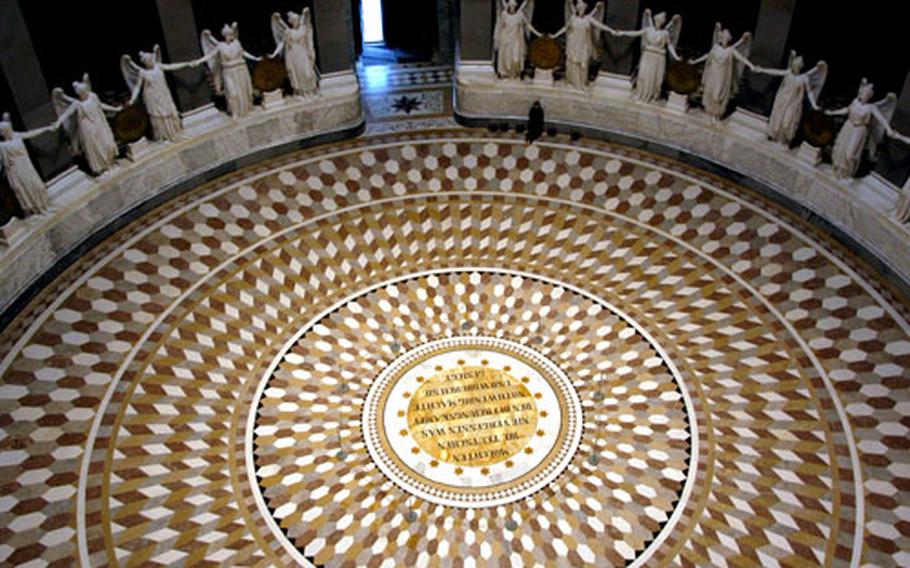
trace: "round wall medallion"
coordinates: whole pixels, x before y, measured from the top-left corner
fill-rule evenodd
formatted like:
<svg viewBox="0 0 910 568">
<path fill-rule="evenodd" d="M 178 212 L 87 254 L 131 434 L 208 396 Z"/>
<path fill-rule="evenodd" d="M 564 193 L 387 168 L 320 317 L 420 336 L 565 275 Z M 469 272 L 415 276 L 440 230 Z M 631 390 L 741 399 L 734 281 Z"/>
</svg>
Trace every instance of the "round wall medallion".
<svg viewBox="0 0 910 568">
<path fill-rule="evenodd" d="M 533 66 L 540 69 L 555 69 L 559 64 L 562 54 L 560 46 L 556 41 L 549 37 L 541 36 L 530 42 L 529 49 L 529 58 Z"/>
<path fill-rule="evenodd" d="M 698 69 L 694 66 L 684 61 L 670 61 L 667 68 L 666 79 L 667 88 L 679 94 L 688 95 L 694 93 L 699 88 L 700 82 L 700 75 Z"/>
<path fill-rule="evenodd" d="M 287 76 L 285 65 L 280 59 L 265 58 L 255 64 L 252 75 L 253 85 L 260 91 L 265 92 L 280 89 Z"/>
<path fill-rule="evenodd" d="M 807 142 L 812 145 L 820 148 L 828 145 L 832 143 L 836 134 L 834 122 L 832 118 L 820 111 L 815 111 L 810 109 L 804 115 L 801 126 L 803 134 Z"/>
<path fill-rule="evenodd" d="M 444 505 L 460 507 L 486 507 L 519 500 L 541 489 L 562 472 L 576 451 L 582 432 L 581 407 L 578 396 L 566 375 L 557 366 L 535 350 L 512 341 L 488 337 L 455 337 L 429 342 L 399 356 L 381 372 L 367 394 L 362 421 L 365 442 L 373 460 L 384 473 L 401 488 L 421 498 Z"/>
<path fill-rule="evenodd" d="M 115 116 L 113 122 L 113 130 L 117 140 L 125 143 L 129 143 L 137 141 L 147 132 L 149 125 L 149 117 L 144 106 L 139 104 L 126 107 Z"/>
</svg>

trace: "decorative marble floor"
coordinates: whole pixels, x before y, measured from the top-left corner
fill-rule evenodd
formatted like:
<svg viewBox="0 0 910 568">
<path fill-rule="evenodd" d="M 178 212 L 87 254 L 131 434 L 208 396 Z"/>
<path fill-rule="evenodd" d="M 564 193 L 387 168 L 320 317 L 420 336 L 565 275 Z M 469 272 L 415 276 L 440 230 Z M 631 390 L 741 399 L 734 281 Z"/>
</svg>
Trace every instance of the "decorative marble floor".
<svg viewBox="0 0 910 568">
<path fill-rule="evenodd" d="M 458 127 L 453 119 L 452 96 L 453 67 L 449 66 L 411 65 L 371 65 L 358 67 L 358 75 L 362 86 L 364 108 L 367 121 L 367 135 L 373 135 L 420 130 Z"/>
<path fill-rule="evenodd" d="M 174 565 L 476 566 L 481 565 L 875 566 L 910 565 L 910 330 L 906 308 L 851 255 L 787 213 L 736 186 L 678 163 L 603 143 L 555 138 L 529 146 L 507 135 L 456 129 L 371 137 L 302 151 L 208 183 L 127 226 L 56 279 L 0 336 L 0 563 L 31 566 Z M 451 405 L 476 415 L 505 397 L 516 406 L 491 411 L 497 422 L 431 412 Z M 496 430 L 494 434 L 463 436 L 463 427 Z"/>
</svg>

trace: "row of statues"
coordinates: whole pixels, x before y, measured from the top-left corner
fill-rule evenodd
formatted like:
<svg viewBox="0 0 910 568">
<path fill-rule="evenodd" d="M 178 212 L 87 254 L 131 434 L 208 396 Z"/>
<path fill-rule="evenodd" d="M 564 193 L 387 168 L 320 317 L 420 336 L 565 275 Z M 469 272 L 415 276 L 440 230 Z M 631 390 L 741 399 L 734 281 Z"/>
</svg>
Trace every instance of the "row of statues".
<svg viewBox="0 0 910 568">
<path fill-rule="evenodd" d="M 172 142 L 182 139 L 182 121 L 166 80 L 166 73 L 206 64 L 217 92 L 225 97 L 230 116 L 241 119 L 253 109 L 253 86 L 247 62 L 263 59 L 247 52 L 240 43 L 237 23 L 223 26 L 220 40 L 206 29 L 199 36 L 203 56 L 192 61 L 165 63 L 158 45 L 149 52 L 139 52 L 138 65 L 128 54 L 121 57 L 120 68 L 131 93 L 127 105 L 133 105 L 142 97 L 156 142 Z M 106 116 L 124 107 L 105 104 L 93 91 L 88 74 L 74 84 L 72 96 L 57 88 L 51 93 L 58 118 L 52 125 L 25 132 L 14 132 L 7 114 L 0 123 L 0 163 L 20 203 L 28 214 L 42 213 L 50 206 L 46 189 L 29 158 L 22 141 L 63 127 L 75 153 L 84 155 L 93 175 L 102 175 L 114 166 L 119 151 Z M 807 71 L 803 59 L 792 52 L 786 69 L 761 68 L 750 61 L 751 34 L 745 33 L 737 42 L 720 23 L 715 25 L 711 50 L 689 63 L 704 65 L 701 82 L 702 106 L 715 122 L 724 116 L 745 69 L 781 78 L 768 122 L 768 138 L 789 147 L 800 124 L 805 100 L 819 111 L 818 98 L 827 77 L 828 68 L 823 60 Z M 680 61 L 677 49 L 683 18 L 644 10 L 640 29 L 616 30 L 604 23 L 605 4 L 598 1 L 590 11 L 585 0 L 565 0 L 565 25 L 550 37 L 565 36 L 566 82 L 579 89 L 587 86 L 589 67 L 603 33 L 641 39 L 641 54 L 634 84 L 635 99 L 652 104 L 660 99 L 667 70 L 667 56 Z M 835 141 L 832 156 L 833 172 L 842 178 L 855 176 L 865 150 L 873 156 L 884 134 L 908 141 L 888 125 L 897 103 L 893 93 L 873 103 L 873 86 L 864 79 L 855 99 L 846 108 L 824 111 L 829 115 L 847 117 Z M 310 11 L 307 7 L 299 13 L 272 14 L 271 28 L 276 47 L 269 57 L 273 59 L 283 54 L 288 78 L 295 96 L 306 97 L 318 92 L 319 76 L 315 61 L 314 36 Z M 500 3 L 494 33 L 497 73 L 504 79 L 520 79 L 528 51 L 527 37 L 543 35 L 533 27 L 534 0 L 495 0 Z"/>
<path fill-rule="evenodd" d="M 744 70 L 783 78 L 772 104 L 767 133 L 770 140 L 789 147 L 794 139 L 801 120 L 805 100 L 819 111 L 818 98 L 826 80 L 828 69 L 825 61 L 819 61 L 812 69 L 806 70 L 804 59 L 792 51 L 785 69 L 771 69 L 758 66 L 749 60 L 752 37 L 747 31 L 735 43 L 729 31 L 718 22 L 714 29 L 711 49 L 700 57 L 688 60 L 691 65 L 704 64 L 701 80 L 701 104 L 714 122 L 721 121 L 737 91 Z M 616 30 L 604 23 L 605 4 L 598 1 L 590 11 L 585 0 L 565 0 L 565 25 L 550 37 L 555 39 L 565 35 L 565 81 L 572 87 L 585 88 L 588 83 L 590 61 L 594 58 L 603 32 L 619 37 L 640 38 L 641 46 L 639 64 L 633 87 L 634 96 L 639 101 L 652 104 L 660 99 L 667 68 L 667 55 L 681 61 L 677 48 L 683 20 L 678 14 L 668 19 L 665 13 L 653 14 L 647 7 L 643 12 L 641 28 L 634 30 Z M 847 108 L 825 111 L 827 115 L 848 117 L 836 139 L 832 156 L 833 170 L 838 177 L 853 177 L 857 171 L 865 149 L 873 156 L 883 135 L 900 136 L 888 125 L 897 103 L 894 93 L 877 102 L 872 102 L 873 86 L 863 79 L 857 96 Z M 520 6 L 516 0 L 501 0 L 494 30 L 494 47 L 497 74 L 503 79 L 520 80 L 528 48 L 528 36 L 542 36 L 533 26 L 533 0 L 525 0 Z"/>
<path fill-rule="evenodd" d="M 101 175 L 113 168 L 118 155 L 118 147 L 106 115 L 121 111 L 125 107 L 106 104 L 93 92 L 89 75 L 84 73 L 82 80 L 72 83 L 73 95 L 67 95 L 61 87 L 53 90 L 52 99 L 58 119 L 48 126 L 24 132 L 14 132 L 8 113 L 0 123 L 0 163 L 9 183 L 26 215 L 45 213 L 51 208 L 46 186 L 32 164 L 23 141 L 62 128 L 70 140 L 73 154 L 83 154 L 93 175 Z M 263 59 L 245 51 L 238 38 L 238 25 L 234 23 L 223 27 L 220 41 L 208 30 L 203 31 L 200 38 L 203 57 L 187 62 L 164 63 L 159 45 L 155 45 L 151 52 L 139 52 L 138 64 L 128 55 L 121 56 L 120 67 L 131 94 L 126 106 L 134 105 L 141 97 L 151 124 L 153 138 L 160 142 L 175 142 L 182 138 L 181 117 L 167 83 L 165 73 L 206 64 L 212 77 L 216 93 L 225 97 L 229 114 L 236 119 L 249 114 L 253 107 L 253 85 L 246 61 Z M 276 12 L 271 19 L 271 27 L 276 48 L 269 56 L 276 59 L 282 52 L 289 81 L 295 96 L 308 97 L 318 92 L 319 76 L 315 61 L 314 36 L 309 8 L 304 8 L 301 13 L 289 12 L 286 20 Z"/>
</svg>

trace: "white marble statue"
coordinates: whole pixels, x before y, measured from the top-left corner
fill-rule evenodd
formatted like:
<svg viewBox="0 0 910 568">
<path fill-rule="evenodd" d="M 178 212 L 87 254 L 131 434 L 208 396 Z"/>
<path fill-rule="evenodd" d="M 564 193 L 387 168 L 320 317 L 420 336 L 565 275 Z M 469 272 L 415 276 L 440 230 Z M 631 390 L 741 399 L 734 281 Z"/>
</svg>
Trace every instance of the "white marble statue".
<svg viewBox="0 0 910 568">
<path fill-rule="evenodd" d="M 702 103 L 705 110 L 715 121 L 720 119 L 726 111 L 730 100 L 737 90 L 744 67 L 755 68 L 748 58 L 751 46 L 751 36 L 749 32 L 744 33 L 740 40 L 731 45 L 732 37 L 729 31 L 723 28 L 721 24 L 717 23 L 714 31 L 712 48 L 709 52 L 690 62 L 694 64 L 705 62 L 702 78 Z"/>
<path fill-rule="evenodd" d="M 155 139 L 159 141 L 175 141 L 180 138 L 182 131 L 181 119 L 166 81 L 165 71 L 174 71 L 198 65 L 198 61 L 169 64 L 163 63 L 160 46 L 156 44 L 151 52 L 139 52 L 139 59 L 142 65 L 138 65 L 127 55 L 121 56 L 121 70 L 125 81 L 130 88 L 131 98 L 128 104 L 133 105 L 141 94 L 145 107 L 150 119 Z"/>
<path fill-rule="evenodd" d="M 894 217 L 898 222 L 903 223 L 910 222 L 910 178 L 908 178 L 903 185 L 897 207 L 894 212 Z M 905 143 L 910 144 L 910 139 L 901 135 L 896 136 Z"/>
<path fill-rule="evenodd" d="M 531 22 L 534 9 L 534 0 L 526 0 L 519 6 L 516 0 L 504 0 L 498 13 L 494 30 L 494 49 L 496 53 L 496 70 L 499 77 L 509 79 L 519 79 L 522 72 L 527 54 L 527 34 L 531 33 L 537 36 L 541 35 L 533 26 Z"/>
<path fill-rule="evenodd" d="M 213 76 L 216 93 L 225 95 L 229 112 L 233 118 L 242 118 L 251 112 L 253 105 L 253 90 L 251 77 L 245 60 L 259 61 L 261 58 L 250 54 L 244 50 L 238 38 L 238 27 L 236 22 L 222 28 L 223 41 L 217 41 L 208 29 L 201 32 L 201 45 L 204 55 L 199 61 L 207 63 Z"/>
<path fill-rule="evenodd" d="M 817 101 L 826 79 L 828 69 L 825 61 L 820 61 L 811 70 L 804 72 L 804 59 L 791 50 L 787 69 L 771 69 L 758 66 L 753 67 L 754 72 L 783 77 L 781 84 L 776 93 L 768 125 L 768 138 L 788 147 L 794 138 L 802 116 L 803 100 L 807 99 L 814 109 L 819 110 Z"/>
<path fill-rule="evenodd" d="M 834 111 L 826 111 L 826 114 L 833 116 L 844 116 L 848 117 L 836 138 L 832 154 L 832 162 L 835 175 L 843 178 L 855 176 L 861 162 L 863 151 L 867 149 L 871 158 L 876 156 L 878 145 L 885 133 L 892 136 L 896 135 L 889 123 L 896 107 L 897 99 L 895 93 L 890 93 L 883 99 L 875 103 L 870 102 L 874 93 L 873 85 L 863 78 L 856 98 L 847 107 Z"/>
<path fill-rule="evenodd" d="M 9 113 L 4 113 L 0 122 L 0 165 L 18 201 L 26 215 L 43 214 L 50 210 L 51 206 L 46 186 L 34 167 L 25 147 L 24 140 L 58 129 L 57 123 L 45 127 L 23 132 L 14 132 Z"/>
<path fill-rule="evenodd" d="M 104 112 L 117 112 L 123 109 L 103 103 L 91 89 L 90 79 L 86 72 L 81 82 L 74 82 L 73 87 L 77 98 L 68 97 L 59 87 L 53 90 L 52 97 L 58 116 L 58 124 L 63 125 L 70 138 L 74 153 L 83 153 L 91 170 L 97 176 L 110 169 L 116 161 L 118 149 L 112 132 Z"/>
<path fill-rule="evenodd" d="M 573 0 L 565 0 L 565 25 L 552 37 L 556 38 L 566 33 L 566 80 L 569 85 L 578 88 L 583 88 L 587 85 L 590 60 L 594 57 L 601 33 L 609 29 L 603 22 L 605 7 L 603 2 L 598 2 L 590 13 L 587 13 L 587 3 L 583 0 L 579 0 L 573 4 Z"/>
<path fill-rule="evenodd" d="M 318 89 L 318 73 L 315 60 L 314 35 L 310 12 L 308 6 L 299 14 L 292 11 L 287 14 L 287 24 L 277 12 L 272 15 L 271 25 L 273 36 L 277 46 L 271 57 L 275 58 L 283 51 L 287 71 L 291 86 L 296 96 L 307 96 L 316 93 Z"/>
<path fill-rule="evenodd" d="M 667 67 L 666 56 L 667 50 L 675 60 L 680 59 L 676 51 L 676 47 L 681 32 L 682 20 L 678 14 L 672 17 L 667 25 L 667 14 L 662 12 L 652 16 L 650 9 L 646 8 L 643 12 L 641 29 L 629 31 L 616 30 L 608 28 L 609 33 L 623 37 L 641 37 L 641 55 L 635 85 L 635 95 L 638 100 L 644 102 L 654 102 L 660 98 Z"/>
</svg>

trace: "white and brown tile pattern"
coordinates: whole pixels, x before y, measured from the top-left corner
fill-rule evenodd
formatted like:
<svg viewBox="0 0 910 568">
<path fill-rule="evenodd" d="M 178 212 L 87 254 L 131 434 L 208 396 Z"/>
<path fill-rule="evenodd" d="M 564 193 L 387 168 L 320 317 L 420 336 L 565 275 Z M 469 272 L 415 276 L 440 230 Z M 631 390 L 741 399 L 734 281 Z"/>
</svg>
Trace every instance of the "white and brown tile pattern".
<svg viewBox="0 0 910 568">
<path fill-rule="evenodd" d="M 682 566 L 907 565 L 910 561 L 910 333 L 905 308 L 843 250 L 777 208 L 720 179 L 627 149 L 590 142 L 535 144 L 474 131 L 452 130 L 354 141 L 305 151 L 238 173 L 184 196 L 123 229 L 64 273 L 0 337 L 0 563 L 31 565 L 290 565 L 303 558 L 328 566 L 617 565 Z M 528 498 L 497 507 L 460 509 L 423 502 L 386 479 L 367 455 L 359 423 L 365 392 L 375 374 L 401 351 L 434 339 L 469 333 L 525 342 L 557 363 L 571 379 L 584 408 L 585 429 L 577 453 L 560 476 Z M 288 383 L 270 395 L 291 398 L 299 417 L 285 431 L 291 460 L 275 459 L 253 443 L 257 390 L 267 377 Z M 301 368 L 281 367 L 282 356 L 297 349 Z M 299 504 L 293 512 L 278 516 L 279 499 Z M 684 389 L 692 400 L 689 413 L 674 399 Z M 315 321 L 311 345 L 296 342 Z M 624 330 L 633 321 L 653 342 Z M 677 369 L 677 384 L 660 361 Z M 601 308 L 616 306 L 629 320 Z"/>
</svg>

